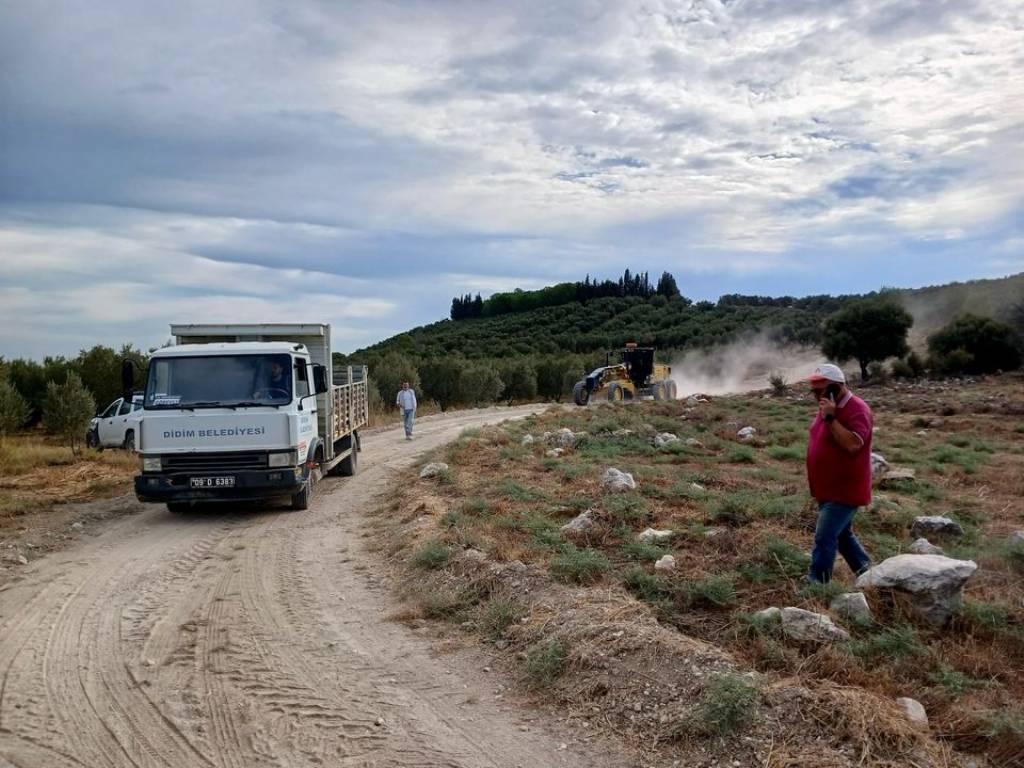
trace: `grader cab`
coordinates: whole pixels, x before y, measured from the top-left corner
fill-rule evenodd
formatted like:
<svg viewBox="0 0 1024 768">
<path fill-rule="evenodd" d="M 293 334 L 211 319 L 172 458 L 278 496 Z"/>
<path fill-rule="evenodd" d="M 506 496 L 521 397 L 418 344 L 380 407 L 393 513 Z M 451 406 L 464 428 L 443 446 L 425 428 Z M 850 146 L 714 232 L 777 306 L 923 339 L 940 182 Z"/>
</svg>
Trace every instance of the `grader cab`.
<svg viewBox="0 0 1024 768">
<path fill-rule="evenodd" d="M 634 343 L 627 343 L 621 351 L 620 363 L 610 365 L 610 354 L 606 359 L 606 365 L 596 369 L 574 386 L 574 402 L 581 406 L 587 405 L 591 399 L 604 397 L 612 403 L 644 397 L 650 397 L 656 400 L 672 400 L 677 398 L 676 384 L 671 379 L 671 367 L 654 361 L 655 349 L 651 347 L 640 347 Z"/>
</svg>

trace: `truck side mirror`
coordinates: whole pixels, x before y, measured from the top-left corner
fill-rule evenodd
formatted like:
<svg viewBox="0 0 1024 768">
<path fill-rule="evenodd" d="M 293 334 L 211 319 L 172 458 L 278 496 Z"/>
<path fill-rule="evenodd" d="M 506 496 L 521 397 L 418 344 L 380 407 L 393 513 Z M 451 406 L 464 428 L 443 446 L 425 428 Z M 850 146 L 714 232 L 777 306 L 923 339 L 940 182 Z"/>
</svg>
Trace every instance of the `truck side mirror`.
<svg viewBox="0 0 1024 768">
<path fill-rule="evenodd" d="M 323 394 L 329 392 L 329 386 L 327 380 L 327 375 L 326 366 L 319 364 L 312 365 L 313 373 L 314 390 L 316 394 Z"/>
<path fill-rule="evenodd" d="M 134 383 L 134 363 L 129 359 L 125 359 L 122 363 L 121 373 L 122 383 L 122 395 L 125 401 L 131 404 L 133 395 Z"/>
</svg>

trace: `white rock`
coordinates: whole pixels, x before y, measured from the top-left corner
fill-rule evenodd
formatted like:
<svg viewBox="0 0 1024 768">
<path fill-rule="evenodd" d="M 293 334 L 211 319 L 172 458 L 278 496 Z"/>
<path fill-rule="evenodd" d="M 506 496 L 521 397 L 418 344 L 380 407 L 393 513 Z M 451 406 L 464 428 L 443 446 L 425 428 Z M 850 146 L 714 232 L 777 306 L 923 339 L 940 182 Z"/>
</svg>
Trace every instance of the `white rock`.
<svg viewBox="0 0 1024 768">
<path fill-rule="evenodd" d="M 664 432 L 656 435 L 654 439 L 654 446 L 659 449 L 672 443 L 679 442 L 679 438 L 675 434 Z"/>
<path fill-rule="evenodd" d="M 72 528 L 76 530 L 81 530 L 85 527 L 84 526 L 80 521 L 76 521 L 71 524 Z"/>
<path fill-rule="evenodd" d="M 468 564 L 480 564 L 487 560 L 487 554 L 480 550 L 474 548 L 470 548 L 462 551 L 459 555 L 459 560 L 460 560 Z"/>
<path fill-rule="evenodd" d="M 556 458 L 561 457 L 564 453 L 564 449 L 560 448 L 556 448 L 548 450 L 544 453 L 547 458 Z"/>
<path fill-rule="evenodd" d="M 623 472 L 615 468 L 611 467 L 607 468 L 601 479 L 601 484 L 603 489 L 608 492 L 622 492 L 636 488 L 636 483 L 632 474 Z"/>
<path fill-rule="evenodd" d="M 940 548 L 930 543 L 927 539 L 922 537 L 917 539 L 907 547 L 909 553 L 928 555 L 943 555 L 944 551 Z"/>
<path fill-rule="evenodd" d="M 661 530 L 649 528 L 637 535 L 639 540 L 646 543 L 653 543 L 666 542 L 672 539 L 675 533 L 671 530 Z"/>
<path fill-rule="evenodd" d="M 702 492 L 706 491 L 706 487 L 694 482 L 690 482 L 690 488 L 694 490 Z"/>
<path fill-rule="evenodd" d="M 592 509 L 588 509 L 578 515 L 569 522 L 561 527 L 562 532 L 568 534 L 576 534 L 590 532 L 595 526 Z"/>
<path fill-rule="evenodd" d="M 1024 544 L 1024 530 L 1018 530 L 1013 533 L 1010 538 L 1010 543 L 1014 545 Z"/>
<path fill-rule="evenodd" d="M 855 622 L 870 621 L 873 617 L 865 596 L 862 592 L 840 594 L 830 603 L 830 610 L 842 619 Z"/>
<path fill-rule="evenodd" d="M 916 724 L 928 726 L 928 719 L 926 711 L 922 704 L 918 701 L 912 698 L 906 697 L 896 698 L 896 703 L 904 712 L 910 721 Z"/>
<path fill-rule="evenodd" d="M 907 596 L 910 607 L 933 626 L 943 626 L 962 602 L 962 590 L 964 585 L 977 569 L 976 562 L 959 560 L 937 555 L 902 554 L 890 558 L 871 568 L 856 580 L 856 587 L 890 589 Z"/>
<path fill-rule="evenodd" d="M 536 441 L 532 434 L 527 434 L 521 439 L 521 444 L 525 446 L 531 445 Z"/>
<path fill-rule="evenodd" d="M 29 562 L 25 556 L 19 554 L 17 557 L 17 562 L 22 565 L 28 565 Z"/>
<path fill-rule="evenodd" d="M 545 432 L 543 438 L 550 445 L 564 449 L 576 447 L 581 440 L 582 433 L 575 433 L 571 430 L 564 427 L 554 432 Z"/>
<path fill-rule="evenodd" d="M 419 475 L 420 478 L 431 478 L 448 471 L 449 469 L 448 464 L 441 462 L 431 462 L 423 467 Z"/>
<path fill-rule="evenodd" d="M 692 437 L 685 438 L 685 445 L 692 447 L 703 447 L 703 443 L 697 439 Z"/>
<path fill-rule="evenodd" d="M 914 534 L 929 533 L 934 533 L 957 536 L 964 535 L 964 530 L 960 525 L 948 517 L 942 516 L 920 516 L 915 518 L 911 531 Z"/>
<path fill-rule="evenodd" d="M 672 555 L 663 555 L 655 564 L 654 569 L 662 571 L 670 571 L 675 569 L 676 561 Z"/>
<path fill-rule="evenodd" d="M 870 454 L 871 472 L 873 478 L 885 473 L 888 468 L 888 463 L 881 454 L 873 452 Z"/>
<path fill-rule="evenodd" d="M 737 431 L 737 435 L 742 438 L 750 438 L 754 436 L 757 431 L 754 427 L 746 426 Z"/>
<path fill-rule="evenodd" d="M 624 429 L 618 429 L 612 432 L 613 437 L 620 438 L 630 437 L 635 434 L 634 430 L 627 429 L 623 428 Z"/>
<path fill-rule="evenodd" d="M 793 607 L 781 608 L 781 618 L 782 630 L 785 635 L 800 642 L 806 642 L 825 643 L 849 638 L 849 634 L 841 628 L 835 625 L 828 616 Z"/>
<path fill-rule="evenodd" d="M 692 407 L 698 405 L 700 401 L 696 396 L 692 395 L 686 398 L 686 405 Z"/>
<path fill-rule="evenodd" d="M 882 476 L 880 483 L 880 487 L 884 489 L 889 489 L 905 487 L 916 483 L 916 474 L 914 469 L 910 468 L 901 468 L 897 467 L 887 469 Z"/>
</svg>

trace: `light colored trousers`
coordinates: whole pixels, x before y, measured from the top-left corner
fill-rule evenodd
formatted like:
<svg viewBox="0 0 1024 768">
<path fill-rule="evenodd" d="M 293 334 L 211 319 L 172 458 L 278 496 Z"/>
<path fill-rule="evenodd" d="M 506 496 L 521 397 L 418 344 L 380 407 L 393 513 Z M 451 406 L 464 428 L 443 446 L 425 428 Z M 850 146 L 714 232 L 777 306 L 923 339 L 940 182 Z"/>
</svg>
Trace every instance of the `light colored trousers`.
<svg viewBox="0 0 1024 768">
<path fill-rule="evenodd" d="M 402 409 L 404 427 L 406 436 L 411 436 L 413 431 L 413 427 L 415 416 L 415 409 Z"/>
</svg>

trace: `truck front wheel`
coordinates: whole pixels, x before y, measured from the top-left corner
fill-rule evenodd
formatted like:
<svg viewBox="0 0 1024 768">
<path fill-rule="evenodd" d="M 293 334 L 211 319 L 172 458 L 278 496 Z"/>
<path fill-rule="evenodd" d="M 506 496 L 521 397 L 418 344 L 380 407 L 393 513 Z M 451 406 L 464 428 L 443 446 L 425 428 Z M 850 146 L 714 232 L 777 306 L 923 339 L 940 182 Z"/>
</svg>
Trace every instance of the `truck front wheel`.
<svg viewBox="0 0 1024 768">
<path fill-rule="evenodd" d="M 304 510 L 308 509 L 313 499 L 316 483 L 320 475 L 320 471 L 318 467 L 313 467 L 310 470 L 301 490 L 297 493 L 291 496 L 291 508 L 294 510 Z"/>
</svg>

